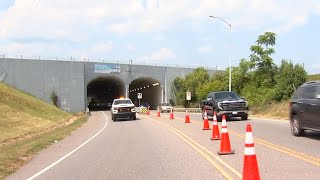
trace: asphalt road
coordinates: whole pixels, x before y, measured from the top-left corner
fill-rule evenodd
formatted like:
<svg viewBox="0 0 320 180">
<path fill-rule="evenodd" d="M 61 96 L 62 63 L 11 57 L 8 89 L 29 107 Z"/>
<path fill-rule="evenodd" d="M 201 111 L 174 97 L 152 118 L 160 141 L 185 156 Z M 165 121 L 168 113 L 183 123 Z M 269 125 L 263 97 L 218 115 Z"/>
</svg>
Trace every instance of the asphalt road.
<svg viewBox="0 0 320 180">
<path fill-rule="evenodd" d="M 184 113 L 175 113 L 175 119 L 169 120 L 169 113 L 163 113 L 160 117 L 156 117 L 156 112 L 152 110 L 151 115 L 139 115 L 137 121 L 126 120 L 118 122 L 112 122 L 109 112 L 94 112 L 84 126 L 67 138 L 51 146 L 37 155 L 34 159 L 6 179 L 130 179 L 241 179 L 242 173 L 245 130 L 246 124 L 250 123 L 252 127 L 256 152 L 261 179 L 320 179 L 320 133 L 308 131 L 305 137 L 293 137 L 290 133 L 288 121 L 258 120 L 254 119 L 245 121 L 235 119 L 227 122 L 228 130 L 232 149 L 236 151 L 234 155 L 219 156 L 220 141 L 210 141 L 211 131 L 203 131 L 201 114 L 190 114 L 191 124 L 184 124 Z"/>
</svg>

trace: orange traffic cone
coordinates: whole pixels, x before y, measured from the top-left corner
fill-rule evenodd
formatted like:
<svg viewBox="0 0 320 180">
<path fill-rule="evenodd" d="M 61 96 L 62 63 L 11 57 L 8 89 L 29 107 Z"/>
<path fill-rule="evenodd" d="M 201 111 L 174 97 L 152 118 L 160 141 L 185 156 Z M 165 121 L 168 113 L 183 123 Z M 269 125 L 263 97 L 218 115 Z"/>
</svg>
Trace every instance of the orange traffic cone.
<svg viewBox="0 0 320 180">
<path fill-rule="evenodd" d="M 173 110 L 171 109 L 170 115 L 170 119 L 174 119 Z"/>
<path fill-rule="evenodd" d="M 187 108 L 186 110 L 185 121 L 185 123 L 190 123 L 190 119 Z"/>
<path fill-rule="evenodd" d="M 157 116 L 157 117 L 161 117 L 159 108 L 158 107 Z"/>
<path fill-rule="evenodd" d="M 147 111 L 147 115 L 150 115 L 150 112 L 148 107 Z"/>
<path fill-rule="evenodd" d="M 212 136 L 211 140 L 218 140 L 222 139 L 220 137 L 219 129 L 216 116 L 216 112 L 214 112 L 213 121 Z"/>
<path fill-rule="evenodd" d="M 260 176 L 258 166 L 255 150 L 254 145 L 252 131 L 251 126 L 249 123 L 246 127 L 246 134 L 245 143 L 244 156 L 243 175 L 243 180 L 260 180 Z"/>
<path fill-rule="evenodd" d="M 234 150 L 231 150 L 230 142 L 229 137 L 229 136 L 226 123 L 226 119 L 225 115 L 223 115 L 222 120 L 221 134 L 220 151 L 218 153 L 219 155 L 223 155 L 234 154 Z"/>
<path fill-rule="evenodd" d="M 205 112 L 203 124 L 203 129 L 201 130 L 210 130 L 209 123 L 206 110 L 205 111 Z"/>
</svg>

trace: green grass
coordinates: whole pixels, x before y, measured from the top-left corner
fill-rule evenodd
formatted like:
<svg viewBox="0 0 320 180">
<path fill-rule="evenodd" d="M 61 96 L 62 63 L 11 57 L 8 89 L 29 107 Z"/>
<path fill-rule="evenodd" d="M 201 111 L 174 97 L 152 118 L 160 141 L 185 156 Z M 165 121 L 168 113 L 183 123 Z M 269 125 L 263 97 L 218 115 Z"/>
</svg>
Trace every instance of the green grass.
<svg viewBox="0 0 320 180">
<path fill-rule="evenodd" d="M 75 115 L 61 110 L 56 107 L 23 92 L 15 89 L 0 82 L 0 160 L 0 179 L 3 179 L 12 173 L 31 159 L 36 153 L 52 144 L 56 140 L 60 140 L 67 136 L 86 121 L 87 117 L 83 115 Z"/>
<path fill-rule="evenodd" d="M 87 118 L 86 116 L 82 116 L 77 120 L 67 126 L 61 127 L 42 134 L 29 139 L 25 139 L 17 142 L 6 145 L 0 146 L 0 179 L 3 179 L 9 175 L 13 173 L 20 167 L 28 162 L 36 153 L 54 143 L 55 140 L 59 141 L 70 134 L 77 129 L 81 125 L 86 122 Z"/>
<path fill-rule="evenodd" d="M 21 137 L 28 134 L 52 128 L 62 123 L 73 116 L 72 114 L 65 112 L 45 102 L 6 85 L 0 82 L 0 143 L 6 140 Z"/>
</svg>

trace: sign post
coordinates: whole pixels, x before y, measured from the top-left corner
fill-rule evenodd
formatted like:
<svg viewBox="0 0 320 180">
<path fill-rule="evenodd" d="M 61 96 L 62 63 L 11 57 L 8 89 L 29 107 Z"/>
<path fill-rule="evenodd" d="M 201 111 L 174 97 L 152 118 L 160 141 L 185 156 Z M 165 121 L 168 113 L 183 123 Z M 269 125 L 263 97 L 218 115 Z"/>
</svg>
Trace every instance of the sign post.
<svg viewBox="0 0 320 180">
<path fill-rule="evenodd" d="M 188 107 L 190 107 L 191 94 L 192 93 L 188 91 L 187 93 L 186 91 L 186 99 L 188 102 Z"/>
<path fill-rule="evenodd" d="M 138 93 L 137 96 L 137 97 L 139 100 L 139 108 L 140 106 L 140 99 L 142 99 L 142 93 Z"/>
</svg>

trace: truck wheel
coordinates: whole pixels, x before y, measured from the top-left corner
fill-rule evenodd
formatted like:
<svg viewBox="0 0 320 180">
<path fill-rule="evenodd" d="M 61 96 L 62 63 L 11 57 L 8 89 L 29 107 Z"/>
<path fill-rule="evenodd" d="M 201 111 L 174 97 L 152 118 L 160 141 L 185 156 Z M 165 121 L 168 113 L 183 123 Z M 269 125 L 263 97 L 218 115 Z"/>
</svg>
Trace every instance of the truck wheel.
<svg viewBox="0 0 320 180">
<path fill-rule="evenodd" d="M 222 122 L 222 116 L 220 115 L 221 116 L 217 115 L 216 117 L 218 122 Z"/>
<path fill-rule="evenodd" d="M 241 116 L 241 119 L 244 120 L 248 120 L 248 115 L 245 115 Z"/>
</svg>

